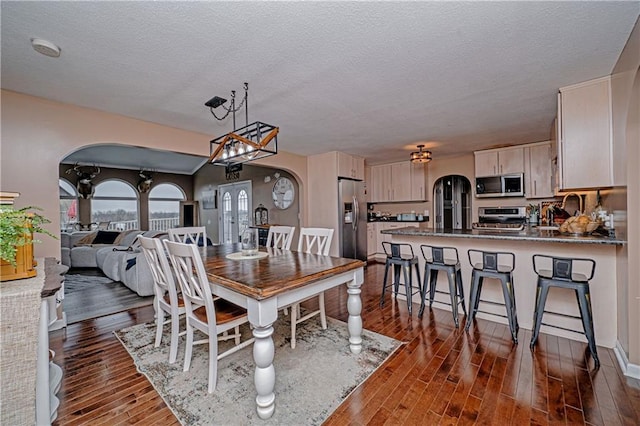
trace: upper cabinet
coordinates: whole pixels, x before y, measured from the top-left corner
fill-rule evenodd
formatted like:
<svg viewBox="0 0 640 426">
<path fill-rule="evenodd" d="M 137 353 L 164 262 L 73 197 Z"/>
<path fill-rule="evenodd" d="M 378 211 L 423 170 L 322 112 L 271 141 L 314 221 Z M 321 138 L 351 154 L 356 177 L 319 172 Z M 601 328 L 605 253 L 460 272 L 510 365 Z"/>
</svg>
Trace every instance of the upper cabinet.
<svg viewBox="0 0 640 426">
<path fill-rule="evenodd" d="M 365 171 L 364 163 L 364 159 L 360 157 L 352 156 L 341 152 L 337 152 L 338 172 L 338 177 L 343 177 L 360 180 L 364 180 L 365 176 L 364 169 Z"/>
<path fill-rule="evenodd" d="M 423 164 L 414 164 L 407 161 L 373 166 L 371 168 L 371 202 L 408 202 L 417 201 L 421 202 L 426 201 L 426 193 L 425 189 L 426 179 L 425 169 Z"/>
<path fill-rule="evenodd" d="M 552 143 L 550 141 L 524 145 L 525 179 L 525 194 L 526 198 L 548 198 L 554 196 L 552 172 L 553 171 L 552 162 Z"/>
<path fill-rule="evenodd" d="M 582 189 L 604 187 L 618 185 L 625 183 L 614 181 L 613 164 L 613 153 L 611 87 L 611 78 L 609 76 L 562 88 L 558 97 L 558 181 L 560 189 Z"/>
<path fill-rule="evenodd" d="M 520 146 L 480 151 L 474 152 L 475 162 L 475 176 L 478 177 L 517 173 L 524 173 L 524 149 Z"/>
</svg>

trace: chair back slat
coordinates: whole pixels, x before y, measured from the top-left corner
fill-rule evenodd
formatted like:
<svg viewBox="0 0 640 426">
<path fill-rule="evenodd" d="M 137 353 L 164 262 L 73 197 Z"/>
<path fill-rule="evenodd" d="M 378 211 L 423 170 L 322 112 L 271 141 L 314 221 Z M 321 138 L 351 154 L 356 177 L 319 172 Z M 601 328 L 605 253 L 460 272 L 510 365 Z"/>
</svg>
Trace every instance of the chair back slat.
<svg viewBox="0 0 640 426">
<path fill-rule="evenodd" d="M 192 311 L 201 306 L 205 306 L 208 316 L 211 315 L 215 319 L 215 310 L 211 291 L 209 287 L 208 279 L 197 247 L 193 244 L 188 244 L 165 240 L 164 244 L 166 248 L 173 266 L 176 277 L 181 289 L 183 298 L 188 311 Z"/>
<path fill-rule="evenodd" d="M 330 250 L 334 230 L 329 228 L 301 228 L 298 243 L 297 251 L 322 255 L 328 255 Z"/>
<path fill-rule="evenodd" d="M 270 226 L 267 239 L 267 247 L 274 247 L 274 248 L 290 250 L 291 245 L 293 238 L 295 227 L 285 226 Z"/>
<path fill-rule="evenodd" d="M 164 248 L 160 239 L 138 236 L 137 240 L 150 269 L 151 274 L 154 281 L 154 290 L 156 298 L 163 298 L 165 294 L 169 294 L 171 305 L 178 304 L 178 293 L 175 280 Z"/>
<path fill-rule="evenodd" d="M 203 246 L 207 246 L 207 242 L 206 227 L 182 227 L 180 228 L 174 228 L 168 229 L 169 237 L 171 241 L 184 243 L 189 244 L 193 244 Z"/>
</svg>

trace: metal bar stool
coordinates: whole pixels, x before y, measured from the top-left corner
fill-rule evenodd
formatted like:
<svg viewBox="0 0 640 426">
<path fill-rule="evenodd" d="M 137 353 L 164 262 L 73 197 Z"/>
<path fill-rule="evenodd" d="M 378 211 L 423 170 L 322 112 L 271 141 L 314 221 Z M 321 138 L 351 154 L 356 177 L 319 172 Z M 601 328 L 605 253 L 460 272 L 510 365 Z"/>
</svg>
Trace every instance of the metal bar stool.
<svg viewBox="0 0 640 426">
<path fill-rule="evenodd" d="M 397 298 L 400 281 L 400 271 L 403 270 L 405 289 L 405 295 L 407 299 L 408 312 L 411 316 L 412 310 L 412 298 L 414 294 L 422 294 L 422 290 L 417 256 L 415 256 L 411 244 L 399 243 L 383 242 L 382 244 L 386 257 L 383 287 L 380 302 L 380 307 L 384 306 L 384 297 L 387 288 L 393 286 L 393 292 Z M 413 287 L 411 266 L 414 265 L 417 276 L 418 287 L 416 291 L 411 290 L 416 286 Z M 393 279 L 391 284 L 387 284 L 388 273 L 390 266 L 393 266 Z M 405 254 L 402 253 L 402 249 L 405 249 Z M 406 254 L 407 248 L 410 254 Z"/>
<path fill-rule="evenodd" d="M 468 331 L 473 320 L 475 319 L 477 312 L 503 317 L 508 319 L 513 342 L 517 344 L 518 342 L 517 336 L 519 328 L 517 317 L 513 275 L 512 273 L 515 267 L 515 254 L 508 252 L 491 252 L 472 249 L 468 249 L 468 255 L 469 261 L 472 267 L 472 280 L 470 292 L 470 314 L 464 330 Z M 504 303 L 486 300 L 481 299 L 481 292 L 483 284 L 485 278 L 492 278 L 500 281 L 504 298 Z M 492 305 L 505 306 L 507 315 L 502 315 L 491 312 L 479 310 L 479 303 L 481 302 Z"/>
<path fill-rule="evenodd" d="M 587 258 L 565 258 L 536 254 L 532 258 L 534 271 L 538 276 L 537 282 L 536 301 L 534 315 L 534 327 L 530 347 L 533 348 L 537 340 L 541 325 L 544 325 L 565 330 L 584 334 L 588 341 L 588 346 L 597 368 L 600 364 L 597 352 L 593 324 L 593 317 L 590 297 L 589 282 L 594 277 L 595 267 L 595 261 Z M 556 287 L 570 289 L 575 291 L 580 313 L 580 317 L 572 315 L 544 310 L 547 297 L 550 287 Z M 551 324 L 543 323 L 542 318 L 544 313 L 548 313 L 569 318 L 581 319 L 583 326 L 584 332 L 574 330 Z M 588 276 L 582 273 L 574 272 L 574 266 L 579 270 L 587 272 Z"/>
<path fill-rule="evenodd" d="M 455 327 L 459 328 L 458 307 L 460 303 L 465 316 L 466 312 L 462 282 L 461 268 L 457 249 L 454 247 L 440 247 L 425 245 L 421 245 L 420 247 L 425 263 L 424 281 L 423 286 L 422 301 L 418 317 L 422 317 L 425 307 L 425 303 L 427 291 L 429 291 L 429 307 L 431 307 L 434 301 L 435 293 L 448 294 L 444 291 L 438 291 L 436 287 L 438 274 L 441 270 L 447 273 L 451 303 L 436 301 L 434 302 L 445 304 L 451 306 Z"/>
</svg>

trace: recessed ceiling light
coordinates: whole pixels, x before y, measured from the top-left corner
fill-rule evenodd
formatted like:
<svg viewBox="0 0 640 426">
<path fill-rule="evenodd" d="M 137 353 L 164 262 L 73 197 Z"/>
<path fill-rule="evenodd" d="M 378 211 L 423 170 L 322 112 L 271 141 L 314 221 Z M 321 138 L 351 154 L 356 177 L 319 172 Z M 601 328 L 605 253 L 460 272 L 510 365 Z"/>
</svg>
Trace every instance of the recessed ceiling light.
<svg viewBox="0 0 640 426">
<path fill-rule="evenodd" d="M 49 41 L 41 39 L 36 38 L 32 38 L 31 43 L 34 50 L 46 56 L 53 57 L 60 57 L 61 49 L 53 43 Z"/>
</svg>

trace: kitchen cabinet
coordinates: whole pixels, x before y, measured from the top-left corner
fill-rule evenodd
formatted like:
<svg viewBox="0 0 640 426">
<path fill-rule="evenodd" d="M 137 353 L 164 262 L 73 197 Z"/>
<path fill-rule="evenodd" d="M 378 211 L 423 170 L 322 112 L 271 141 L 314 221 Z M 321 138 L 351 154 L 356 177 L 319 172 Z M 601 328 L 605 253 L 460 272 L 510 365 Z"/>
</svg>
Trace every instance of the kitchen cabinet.
<svg viewBox="0 0 640 426">
<path fill-rule="evenodd" d="M 520 146 L 506 148 L 478 151 L 474 152 L 475 166 L 475 176 L 477 177 L 519 173 L 524 173 L 524 149 Z"/>
<path fill-rule="evenodd" d="M 372 166 L 371 171 L 372 190 L 371 193 L 371 202 L 401 202 L 422 201 L 426 201 L 426 172 L 423 164 L 414 164 L 407 161 L 401 162 Z"/>
<path fill-rule="evenodd" d="M 558 97 L 558 159 L 559 185 L 560 189 L 586 189 L 613 186 L 624 182 L 614 182 L 613 163 L 612 110 L 611 97 L 611 78 L 609 76 L 561 88 Z"/>
<path fill-rule="evenodd" d="M 419 223 L 403 222 L 376 222 L 376 258 L 381 259 L 385 259 L 385 254 L 384 249 L 382 245 L 383 242 L 392 242 L 392 235 L 386 234 L 382 234 L 381 231 L 391 229 L 396 229 L 406 227 L 419 227 Z"/>
<path fill-rule="evenodd" d="M 343 177 L 360 180 L 364 180 L 364 159 L 360 157 L 353 156 L 341 152 L 337 152 L 338 176 Z"/>
<path fill-rule="evenodd" d="M 377 236 L 376 227 L 377 223 L 367 223 L 367 257 L 374 256 L 376 254 L 377 244 Z"/>
<path fill-rule="evenodd" d="M 528 144 L 524 146 L 525 172 L 525 195 L 527 199 L 540 198 L 548 198 L 554 196 L 552 177 L 553 177 L 552 148 L 551 141 L 541 142 L 542 143 Z"/>
</svg>

